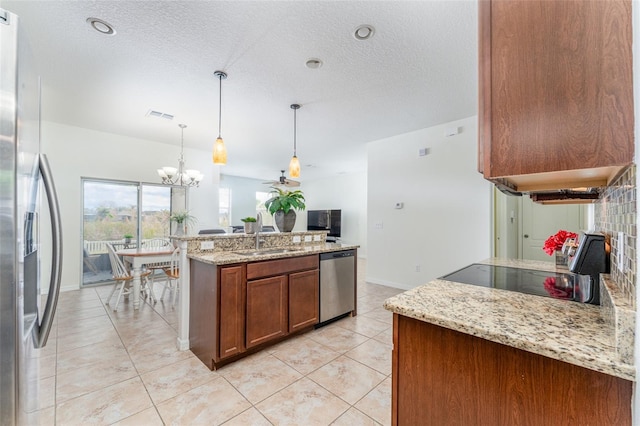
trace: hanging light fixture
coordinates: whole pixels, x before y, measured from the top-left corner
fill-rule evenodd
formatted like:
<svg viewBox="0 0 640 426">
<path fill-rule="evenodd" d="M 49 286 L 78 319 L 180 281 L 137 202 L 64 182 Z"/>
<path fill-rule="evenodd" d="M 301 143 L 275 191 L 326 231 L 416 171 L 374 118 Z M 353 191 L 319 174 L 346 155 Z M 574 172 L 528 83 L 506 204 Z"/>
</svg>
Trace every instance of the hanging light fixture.
<svg viewBox="0 0 640 426">
<path fill-rule="evenodd" d="M 197 170 L 191 169 L 185 169 L 183 152 L 184 140 L 184 130 L 187 126 L 184 124 L 177 125 L 181 128 L 181 148 L 179 162 L 177 168 L 173 167 L 163 167 L 157 170 L 158 175 L 162 178 L 162 183 L 168 185 L 191 186 L 197 187 L 204 176 L 204 175 Z"/>
<path fill-rule="evenodd" d="M 222 79 L 227 79 L 227 74 L 222 71 L 215 71 L 214 75 L 219 78 L 219 133 L 217 138 L 214 144 L 213 153 L 213 164 L 224 165 L 227 163 L 227 153 L 225 145 L 223 140 L 221 136 L 221 85 Z"/>
<path fill-rule="evenodd" d="M 297 128 L 296 124 L 297 118 L 296 116 L 297 110 L 302 107 L 298 104 L 293 104 L 289 107 L 294 110 L 294 153 L 289 165 L 289 173 L 290 177 L 294 178 L 298 178 L 300 175 L 300 163 L 297 157 Z"/>
</svg>

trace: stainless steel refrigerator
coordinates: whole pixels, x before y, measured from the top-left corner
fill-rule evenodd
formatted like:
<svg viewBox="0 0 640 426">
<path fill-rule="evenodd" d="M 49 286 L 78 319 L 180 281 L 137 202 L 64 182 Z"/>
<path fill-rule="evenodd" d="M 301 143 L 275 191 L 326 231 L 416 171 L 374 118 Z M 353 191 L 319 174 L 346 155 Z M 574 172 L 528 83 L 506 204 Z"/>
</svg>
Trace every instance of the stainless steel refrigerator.
<svg viewBox="0 0 640 426">
<path fill-rule="evenodd" d="M 0 425 L 31 424 L 36 422 L 40 401 L 40 363 L 38 352 L 46 345 L 55 312 L 60 284 L 62 245 L 57 199 L 46 157 L 40 153 L 40 83 L 25 35 L 20 32 L 18 16 L 0 8 L 0 125 Z M 41 271 L 41 251 L 51 252 L 51 271 Z M 40 228 L 42 214 L 50 215 L 51 230 Z M 41 289 L 40 278 L 45 276 L 48 283 Z"/>
</svg>

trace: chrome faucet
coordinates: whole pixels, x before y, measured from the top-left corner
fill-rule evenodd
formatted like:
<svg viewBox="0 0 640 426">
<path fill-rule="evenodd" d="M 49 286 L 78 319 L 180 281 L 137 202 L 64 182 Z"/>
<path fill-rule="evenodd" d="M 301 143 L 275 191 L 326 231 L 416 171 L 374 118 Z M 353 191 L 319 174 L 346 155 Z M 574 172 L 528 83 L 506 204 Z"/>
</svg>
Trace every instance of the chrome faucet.
<svg viewBox="0 0 640 426">
<path fill-rule="evenodd" d="M 262 222 L 263 224 L 262 216 L 261 212 L 258 212 L 256 218 L 256 245 L 254 249 L 259 250 L 260 246 L 260 242 L 264 242 L 265 241 L 260 239 L 260 232 L 262 229 Z"/>
</svg>

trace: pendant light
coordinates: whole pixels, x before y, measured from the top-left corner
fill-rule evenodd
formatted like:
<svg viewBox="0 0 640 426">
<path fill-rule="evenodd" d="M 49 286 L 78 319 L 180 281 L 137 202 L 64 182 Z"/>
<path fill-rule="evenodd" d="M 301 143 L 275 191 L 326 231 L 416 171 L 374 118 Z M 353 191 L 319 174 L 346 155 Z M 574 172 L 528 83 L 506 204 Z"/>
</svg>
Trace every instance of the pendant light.
<svg viewBox="0 0 640 426">
<path fill-rule="evenodd" d="M 222 79 L 227 79 L 227 74 L 222 71 L 215 71 L 214 75 L 219 78 L 219 131 L 218 136 L 214 144 L 213 153 L 213 164 L 224 165 L 227 163 L 227 152 L 221 134 L 221 96 Z"/>
<path fill-rule="evenodd" d="M 293 156 L 290 162 L 289 167 L 289 173 L 290 177 L 294 178 L 298 178 L 300 175 L 300 163 L 297 157 L 297 118 L 296 114 L 298 109 L 302 107 L 298 104 L 293 104 L 289 107 L 294 110 L 294 149 Z"/>
<path fill-rule="evenodd" d="M 181 128 L 181 148 L 178 166 L 177 168 L 173 167 L 163 167 L 156 170 L 162 181 L 162 183 L 168 185 L 191 186 L 197 187 L 204 176 L 204 175 L 197 170 L 191 169 L 185 169 L 183 152 L 184 142 L 184 130 L 187 126 L 184 124 L 177 125 Z"/>
</svg>

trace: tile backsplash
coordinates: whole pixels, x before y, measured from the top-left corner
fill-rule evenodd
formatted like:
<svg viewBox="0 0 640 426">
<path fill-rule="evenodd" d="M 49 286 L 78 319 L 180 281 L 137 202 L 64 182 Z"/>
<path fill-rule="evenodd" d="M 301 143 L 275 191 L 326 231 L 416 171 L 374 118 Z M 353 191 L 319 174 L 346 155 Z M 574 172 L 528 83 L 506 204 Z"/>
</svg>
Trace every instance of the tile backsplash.
<svg viewBox="0 0 640 426">
<path fill-rule="evenodd" d="M 634 164 L 627 169 L 614 183 L 605 189 L 600 199 L 596 202 L 594 212 L 594 220 L 595 230 L 606 234 L 610 242 L 611 248 L 611 277 L 629 299 L 635 307 L 637 266 L 636 247 L 637 228 L 636 219 L 637 212 L 636 197 L 636 165 Z M 623 263 L 622 271 L 618 269 L 617 253 L 623 246 Z M 623 241 L 618 240 L 618 232 L 624 233 Z"/>
</svg>

